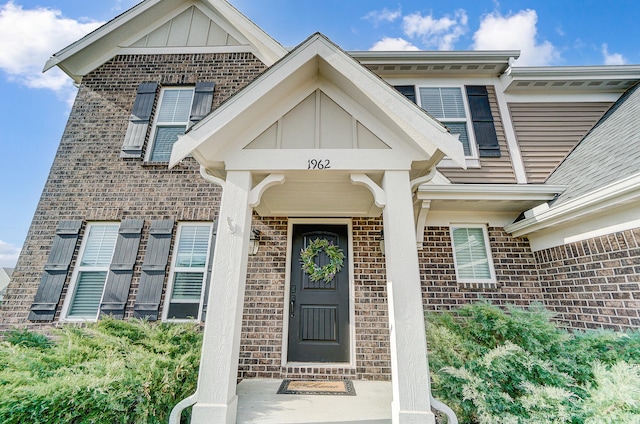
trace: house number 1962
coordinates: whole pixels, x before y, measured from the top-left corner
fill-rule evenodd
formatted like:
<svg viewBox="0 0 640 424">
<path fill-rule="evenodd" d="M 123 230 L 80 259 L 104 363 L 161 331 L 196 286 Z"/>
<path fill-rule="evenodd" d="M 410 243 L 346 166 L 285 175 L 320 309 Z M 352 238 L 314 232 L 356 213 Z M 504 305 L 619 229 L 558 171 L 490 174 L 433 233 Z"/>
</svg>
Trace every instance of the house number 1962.
<svg viewBox="0 0 640 424">
<path fill-rule="evenodd" d="M 318 170 L 329 169 L 331 168 L 331 164 L 329 159 L 309 159 L 308 162 L 308 170 Z"/>
</svg>

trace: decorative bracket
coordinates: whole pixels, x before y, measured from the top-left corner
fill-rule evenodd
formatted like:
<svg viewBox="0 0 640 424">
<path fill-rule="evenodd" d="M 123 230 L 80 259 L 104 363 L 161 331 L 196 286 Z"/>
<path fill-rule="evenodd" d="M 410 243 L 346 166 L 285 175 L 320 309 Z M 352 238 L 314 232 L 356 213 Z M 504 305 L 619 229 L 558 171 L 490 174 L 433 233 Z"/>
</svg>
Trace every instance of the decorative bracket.
<svg viewBox="0 0 640 424">
<path fill-rule="evenodd" d="M 383 189 L 378 186 L 372 179 L 365 174 L 351 174 L 350 177 L 351 184 L 364 186 L 369 189 L 373 196 L 376 207 L 383 208 L 386 206 L 386 195 Z"/>
<path fill-rule="evenodd" d="M 266 177 L 259 183 L 250 191 L 249 196 L 248 202 L 250 207 L 255 208 L 260 204 L 262 196 L 267 189 L 275 185 L 283 184 L 285 181 L 285 176 L 282 174 L 271 174 Z"/>
<path fill-rule="evenodd" d="M 430 209 L 431 204 L 431 200 L 423 200 L 417 212 L 416 234 L 417 246 L 418 251 L 424 249 L 424 236 L 426 225 L 426 221 L 428 213 Z"/>
</svg>

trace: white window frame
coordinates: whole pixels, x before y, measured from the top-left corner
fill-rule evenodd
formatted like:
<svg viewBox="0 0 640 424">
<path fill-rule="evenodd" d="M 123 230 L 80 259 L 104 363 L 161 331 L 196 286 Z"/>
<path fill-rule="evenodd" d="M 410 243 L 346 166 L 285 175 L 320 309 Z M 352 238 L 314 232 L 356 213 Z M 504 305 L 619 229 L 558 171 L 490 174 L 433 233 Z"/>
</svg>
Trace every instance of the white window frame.
<svg viewBox="0 0 640 424">
<path fill-rule="evenodd" d="M 106 221 L 108 222 L 91 222 L 87 223 L 78 255 L 70 283 L 61 313 L 62 320 L 72 322 L 82 322 L 97 321 L 100 311 L 100 304 L 104 295 L 104 291 L 108 277 L 110 265 L 114 254 L 118 236 L 118 231 L 120 227 L 120 222 Z M 106 272 L 105 281 L 95 317 L 72 317 L 68 316 L 75 297 L 78 286 L 78 281 L 79 277 L 82 272 Z M 81 264 L 89 239 L 90 232 L 92 228 L 101 225 L 116 226 L 116 237 L 108 264 L 101 266 L 87 266 Z"/>
<path fill-rule="evenodd" d="M 169 284 L 168 282 L 163 309 L 162 320 L 168 322 L 201 322 L 204 303 L 204 298 L 206 290 L 207 278 L 207 272 L 211 254 L 211 246 L 213 230 L 213 222 L 179 222 L 174 244 L 170 270 Z M 203 276 L 202 287 L 199 301 L 198 316 L 193 319 L 180 319 L 168 318 L 169 309 L 172 302 L 172 296 L 175 277 L 176 273 L 183 272 L 200 272 L 201 269 Z M 178 248 L 181 235 L 184 228 L 193 226 L 209 227 L 209 235 L 207 241 L 207 249 L 205 263 L 202 268 L 188 267 L 180 267 L 176 265 L 178 254 Z M 186 303 L 196 303 L 194 302 L 183 302 Z"/>
<path fill-rule="evenodd" d="M 465 114 L 465 118 L 446 118 L 442 120 L 440 118 L 436 118 L 446 126 L 446 122 L 466 123 L 467 133 L 469 144 L 470 155 L 466 155 L 465 159 L 468 167 L 473 168 L 479 168 L 480 166 L 478 150 L 470 112 L 465 85 L 445 84 L 435 84 L 429 85 L 425 84 L 415 85 L 416 93 L 416 99 L 419 106 L 426 110 L 422 105 L 421 89 L 426 88 L 437 88 L 441 89 L 452 88 L 460 89 Z M 438 167 L 451 167 L 460 168 L 450 159 L 446 157 L 438 164 Z"/>
<path fill-rule="evenodd" d="M 166 92 L 172 90 L 191 90 L 191 95 L 190 110 L 193 105 L 193 101 L 195 96 L 195 86 L 168 86 L 166 87 L 162 87 L 156 108 L 154 114 L 153 124 L 151 130 L 145 156 L 145 162 L 152 164 L 156 163 L 160 164 L 167 163 L 163 161 L 152 161 L 152 155 L 155 147 L 157 134 L 158 129 L 164 127 L 174 127 L 184 125 L 184 129 L 186 130 L 189 123 L 189 117 L 188 115 L 186 121 L 158 121 L 161 106 Z"/>
<path fill-rule="evenodd" d="M 460 283 L 487 284 L 496 284 L 496 277 L 490 242 L 489 243 L 488 230 L 485 224 L 462 223 L 450 223 L 450 236 L 457 282 Z M 485 253 L 488 265 L 490 276 L 489 278 L 474 279 L 464 278 L 459 275 L 459 267 L 458 260 L 456 256 L 456 251 L 453 233 L 455 229 L 460 229 L 462 228 L 478 228 L 482 229 L 485 247 Z"/>
</svg>

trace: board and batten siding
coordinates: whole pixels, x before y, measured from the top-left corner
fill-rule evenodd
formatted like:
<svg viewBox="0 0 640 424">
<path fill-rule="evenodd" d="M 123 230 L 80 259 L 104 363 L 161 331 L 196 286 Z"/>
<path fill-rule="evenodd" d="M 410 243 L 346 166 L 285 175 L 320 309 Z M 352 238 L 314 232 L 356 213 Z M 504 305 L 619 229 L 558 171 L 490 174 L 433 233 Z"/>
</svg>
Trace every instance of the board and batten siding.
<svg viewBox="0 0 640 424">
<path fill-rule="evenodd" d="M 509 103 L 509 110 L 516 135 L 523 159 L 528 183 L 543 183 L 550 174 L 565 157 L 580 141 L 598 121 L 611 106 L 611 102 L 574 102 L 570 103 Z"/>
<path fill-rule="evenodd" d="M 512 164 L 510 155 L 507 144 L 503 123 L 498 104 L 494 86 L 487 86 L 487 90 L 492 114 L 493 116 L 496 133 L 500 147 L 501 156 L 493 158 L 489 157 L 479 158 L 480 168 L 470 168 L 465 170 L 454 168 L 438 168 L 452 183 L 516 183 L 516 179 Z"/>
</svg>

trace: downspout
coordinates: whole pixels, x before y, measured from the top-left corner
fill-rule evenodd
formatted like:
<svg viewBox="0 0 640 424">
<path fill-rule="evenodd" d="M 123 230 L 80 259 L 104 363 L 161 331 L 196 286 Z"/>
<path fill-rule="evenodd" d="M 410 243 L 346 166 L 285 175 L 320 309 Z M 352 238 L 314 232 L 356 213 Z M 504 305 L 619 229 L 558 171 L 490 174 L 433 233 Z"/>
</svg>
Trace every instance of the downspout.
<svg viewBox="0 0 640 424">
<path fill-rule="evenodd" d="M 432 408 L 443 413 L 447 416 L 449 424 L 458 424 L 457 416 L 453 410 L 448 406 L 442 402 L 436 399 L 431 392 L 431 385 L 429 385 L 429 389 L 430 403 Z M 427 175 L 417 178 L 411 181 L 411 188 L 414 193 L 419 189 L 419 186 L 432 180 L 432 179 L 436 174 L 437 171 L 435 165 Z M 428 356 L 427 359 L 428 362 Z"/>
<path fill-rule="evenodd" d="M 198 389 L 190 396 L 182 400 L 175 405 L 170 414 L 169 420 L 169 424 L 180 424 L 180 420 L 181 416 L 183 410 L 194 405 L 196 403 L 198 396 Z M 211 183 L 224 187 L 224 180 L 213 176 L 207 172 L 206 168 L 202 164 L 200 167 L 200 173 L 203 179 Z"/>
</svg>

